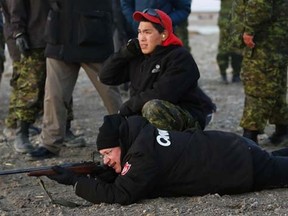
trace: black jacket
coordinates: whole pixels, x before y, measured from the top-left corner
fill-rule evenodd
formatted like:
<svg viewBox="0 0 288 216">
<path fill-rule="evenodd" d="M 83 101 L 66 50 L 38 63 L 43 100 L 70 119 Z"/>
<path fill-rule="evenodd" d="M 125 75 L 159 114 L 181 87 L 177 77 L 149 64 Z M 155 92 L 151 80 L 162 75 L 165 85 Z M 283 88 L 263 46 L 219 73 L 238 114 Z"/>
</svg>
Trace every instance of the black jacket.
<svg viewBox="0 0 288 216">
<path fill-rule="evenodd" d="M 45 53 L 47 57 L 53 58 L 70 62 L 103 62 L 109 55 L 113 53 L 112 24 L 112 7 L 111 0 L 63 0 L 50 0 L 51 4 L 51 10 L 48 17 L 45 35 L 46 35 L 47 45 Z"/>
<path fill-rule="evenodd" d="M 118 85 L 130 81 L 130 99 L 121 106 L 120 113 L 126 116 L 137 115 L 141 114 L 142 106 L 148 101 L 152 99 L 158 99 L 168 101 L 185 109 L 195 116 L 200 116 L 205 119 L 207 113 L 211 113 L 216 106 L 202 93 L 200 97 L 199 89 L 197 89 L 197 82 L 200 76 L 198 68 L 192 56 L 185 48 L 172 45 L 167 47 L 159 46 L 156 49 L 151 55 L 141 55 L 134 57 L 130 56 L 125 47 L 117 53 L 115 53 L 105 61 L 104 65 L 100 74 L 100 79 L 104 84 L 111 85 Z M 123 109 L 126 113 L 122 113 Z"/>
<path fill-rule="evenodd" d="M 128 118 L 120 127 L 121 150 L 123 155 L 122 164 L 123 169 L 122 174 L 117 177 L 114 182 L 109 184 L 101 182 L 97 180 L 86 178 L 80 178 L 75 189 L 77 195 L 85 199 L 94 203 L 99 203 L 103 202 L 110 203 L 130 204 L 141 199 L 158 197 L 159 196 L 187 196 L 202 195 L 210 193 L 229 194 L 240 193 L 251 191 L 253 179 L 252 160 L 247 141 L 242 137 L 232 133 L 216 131 L 200 131 L 202 130 L 181 132 L 160 130 L 151 125 L 143 117 L 137 116 Z"/>
<path fill-rule="evenodd" d="M 36 0 L 10 0 L 6 3 L 10 12 L 10 21 L 12 26 L 13 36 L 14 37 L 19 34 L 22 33 L 26 34 L 29 40 L 30 48 L 45 48 L 46 44 L 44 37 L 45 26 L 49 9 L 50 8 L 49 4 L 49 0 L 40 0 L 42 1 Z"/>
<path fill-rule="evenodd" d="M 6 43 L 8 48 L 9 54 L 13 62 L 14 61 L 20 61 L 21 57 L 21 55 L 18 48 L 17 48 L 15 40 L 13 36 L 13 31 L 11 22 L 11 18 L 9 10 L 11 7 L 11 5 L 12 1 L 8 0 L 0 0 L 0 5 L 2 10 L 3 18 L 4 16 L 3 28 L 3 32 L 5 40 Z"/>
</svg>

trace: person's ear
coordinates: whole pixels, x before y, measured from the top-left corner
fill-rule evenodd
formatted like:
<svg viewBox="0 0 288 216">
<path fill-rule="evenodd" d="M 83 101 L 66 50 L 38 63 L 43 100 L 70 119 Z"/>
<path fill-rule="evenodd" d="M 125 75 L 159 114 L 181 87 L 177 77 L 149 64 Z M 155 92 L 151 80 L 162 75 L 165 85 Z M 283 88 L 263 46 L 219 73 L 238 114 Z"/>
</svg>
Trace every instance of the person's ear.
<svg viewBox="0 0 288 216">
<path fill-rule="evenodd" d="M 165 41 L 166 40 L 168 36 L 168 32 L 167 31 L 163 31 L 165 32 L 161 33 L 161 37 L 162 41 Z"/>
</svg>

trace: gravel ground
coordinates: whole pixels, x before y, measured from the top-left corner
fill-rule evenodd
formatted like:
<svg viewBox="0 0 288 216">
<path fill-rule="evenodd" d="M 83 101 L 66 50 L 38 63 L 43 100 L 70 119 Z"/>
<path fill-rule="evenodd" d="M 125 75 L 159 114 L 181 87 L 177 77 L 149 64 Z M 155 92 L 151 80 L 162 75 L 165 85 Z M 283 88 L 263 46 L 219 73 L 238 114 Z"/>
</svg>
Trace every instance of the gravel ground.
<svg viewBox="0 0 288 216">
<path fill-rule="evenodd" d="M 230 196 L 221 196 L 214 194 L 198 197 L 160 198 L 149 200 L 144 200 L 134 204 L 126 206 L 102 204 L 98 205 L 93 205 L 76 196 L 71 187 L 59 185 L 45 177 L 42 178 L 48 190 L 54 198 L 72 201 L 81 204 L 80 208 L 70 208 L 52 204 L 35 177 L 29 177 L 24 174 L 0 176 L 0 216 L 29 215 L 81 215 L 85 216 L 96 215 L 143 215 L 147 216 L 162 215 L 232 215 L 286 215 L 288 208 L 287 202 L 288 190 L 284 189 L 269 190 Z M 25 155 L 16 153 L 13 149 L 13 141 L 0 142 L 0 170 L 38 166 L 54 165 L 65 162 L 77 162 L 90 159 L 91 153 L 95 148 L 95 142 L 98 128 L 102 123 L 102 118 L 106 113 L 97 93 L 85 74 L 81 71 L 74 94 L 74 105 L 75 119 L 72 124 L 74 132 L 83 134 L 87 144 L 84 148 L 63 148 L 59 157 L 42 161 L 31 162 L 26 160 Z M 243 130 L 238 126 L 243 107 L 243 88 L 241 84 L 234 84 L 222 85 L 219 81 L 219 74 L 215 58 L 217 50 L 218 33 L 202 34 L 192 31 L 191 38 L 192 52 L 201 72 L 200 85 L 213 100 L 217 104 L 218 110 L 207 130 L 212 129 L 230 131 L 241 134 Z M 0 89 L 0 141 L 3 137 L 2 133 L 4 125 L 3 120 L 7 114 L 8 104 L 8 96 L 10 91 L 9 82 L 11 71 L 10 61 L 6 61 L 7 70 L 3 78 Z M 260 137 L 263 141 L 263 147 L 269 150 L 273 148 L 264 144 L 266 133 Z M 273 127 L 269 125 L 266 130 L 268 136 L 272 133 Z M 34 144 L 38 143 L 37 137 L 32 138 Z M 36 124 L 41 125 L 41 120 Z"/>
</svg>

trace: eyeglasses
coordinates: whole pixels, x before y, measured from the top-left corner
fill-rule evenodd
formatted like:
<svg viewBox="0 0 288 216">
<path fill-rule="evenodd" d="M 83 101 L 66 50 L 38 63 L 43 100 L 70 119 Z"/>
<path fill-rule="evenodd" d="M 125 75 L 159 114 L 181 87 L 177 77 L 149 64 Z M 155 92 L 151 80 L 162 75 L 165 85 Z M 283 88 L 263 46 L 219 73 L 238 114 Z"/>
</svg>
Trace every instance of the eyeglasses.
<svg viewBox="0 0 288 216">
<path fill-rule="evenodd" d="M 104 159 L 105 157 L 109 157 L 111 154 L 113 150 L 114 149 L 111 149 L 105 152 L 101 155 L 100 154 L 100 158 Z"/>
<path fill-rule="evenodd" d="M 146 13 L 150 15 L 159 19 L 161 23 L 161 24 L 164 28 L 164 24 L 160 16 L 155 9 L 149 8 L 147 8 L 145 9 L 141 12 Z"/>
</svg>

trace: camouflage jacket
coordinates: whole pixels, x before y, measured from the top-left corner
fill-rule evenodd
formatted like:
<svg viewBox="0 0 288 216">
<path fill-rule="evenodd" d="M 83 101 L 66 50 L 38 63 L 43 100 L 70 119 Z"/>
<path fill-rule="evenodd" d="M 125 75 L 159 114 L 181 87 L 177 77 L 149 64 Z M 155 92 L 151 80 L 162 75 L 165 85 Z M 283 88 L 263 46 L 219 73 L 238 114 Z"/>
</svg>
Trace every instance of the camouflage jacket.
<svg viewBox="0 0 288 216">
<path fill-rule="evenodd" d="M 261 46 L 261 43 L 269 49 L 275 50 L 287 53 L 288 51 L 287 47 L 288 35 L 288 1 L 286 0 L 244 0 L 235 0 L 232 7 L 232 15 L 231 22 L 235 26 L 234 31 L 235 39 L 241 35 L 240 39 L 242 40 L 242 34 L 245 32 L 249 34 L 254 35 L 254 42 Z"/>
</svg>

